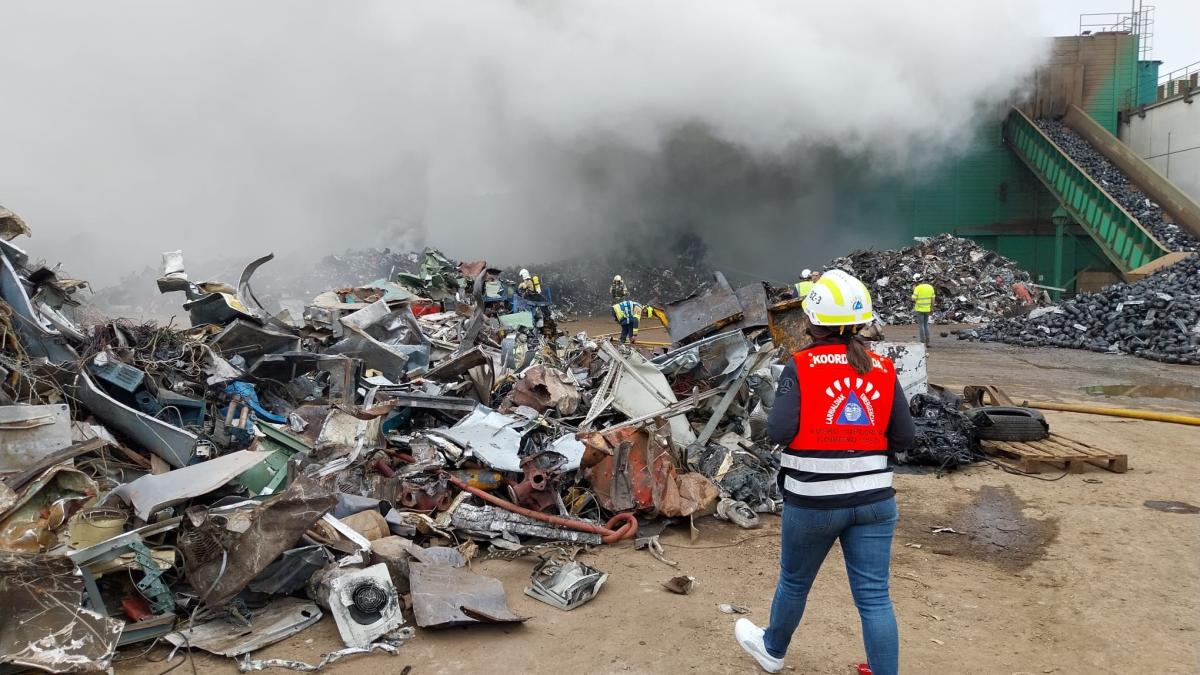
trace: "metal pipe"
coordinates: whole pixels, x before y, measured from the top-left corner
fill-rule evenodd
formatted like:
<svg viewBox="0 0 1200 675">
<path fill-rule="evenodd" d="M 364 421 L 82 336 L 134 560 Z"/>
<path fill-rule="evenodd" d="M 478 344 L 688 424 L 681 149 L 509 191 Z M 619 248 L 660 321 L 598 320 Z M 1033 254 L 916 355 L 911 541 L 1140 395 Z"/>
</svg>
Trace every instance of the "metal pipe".
<svg viewBox="0 0 1200 675">
<path fill-rule="evenodd" d="M 638 525 L 635 515 L 628 513 L 618 513 L 603 526 L 535 511 L 519 506 L 467 484 L 452 475 L 447 474 L 449 481 L 460 489 L 468 492 L 496 506 L 533 519 L 574 530 L 601 535 L 601 543 L 610 544 L 625 539 L 635 537 Z M 612 529 L 616 524 L 621 524 L 616 529 Z"/>
<path fill-rule="evenodd" d="M 458 488 L 494 505 L 529 518 L 579 531 L 601 535 L 601 543 L 610 544 L 625 539 L 633 538 L 637 533 L 638 524 L 635 516 L 630 513 L 620 513 L 615 515 L 603 526 L 535 511 L 517 505 L 470 485 L 452 474 L 446 473 L 448 480 Z M 410 463 L 416 460 L 410 455 L 396 451 L 393 456 Z"/>
<path fill-rule="evenodd" d="M 1200 417 L 1181 414 L 1142 410 L 1104 407 L 1085 404 L 1076 404 L 1045 402 L 1026 402 L 1025 406 L 1038 409 L 1101 415 L 1196 426 L 1200 426 Z"/>
</svg>

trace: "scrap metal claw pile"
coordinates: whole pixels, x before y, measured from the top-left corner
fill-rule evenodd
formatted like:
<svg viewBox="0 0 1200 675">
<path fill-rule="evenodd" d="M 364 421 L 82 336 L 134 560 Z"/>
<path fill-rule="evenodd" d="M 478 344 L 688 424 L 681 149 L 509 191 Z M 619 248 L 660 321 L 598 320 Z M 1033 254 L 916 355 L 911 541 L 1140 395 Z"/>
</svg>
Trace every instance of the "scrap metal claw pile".
<svg viewBox="0 0 1200 675">
<path fill-rule="evenodd" d="M 717 512 L 752 525 L 757 513 L 777 509 L 776 460 L 761 434 L 776 375 L 763 286 L 732 291 L 718 274 L 716 289 L 673 305 L 683 337 L 677 349 L 655 354 L 560 330 L 540 299 L 514 296 L 486 261 L 456 262 L 430 249 L 413 265 L 370 284 L 324 291 L 306 303 L 301 316 L 266 309 L 250 280 L 269 255 L 250 262 L 235 284 L 189 278 L 180 252 L 166 253 L 158 290 L 181 300 L 192 325 L 184 329 L 110 320 L 82 326 L 71 317 L 80 283 L 39 265 L 9 240 L 29 230 L 10 215 L 0 243 L 0 601 L 1 664 L 61 671 L 104 670 L 119 646 L 157 638 L 237 659 L 243 672 L 277 666 L 310 670 L 353 653 L 393 652 L 419 628 L 527 620 L 509 609 L 500 581 L 471 572 L 466 563 L 475 555 L 514 558 L 534 552 L 558 558 L 532 568 L 530 595 L 566 610 L 592 599 L 608 575 L 573 560 L 585 547 L 631 539 L 651 519 L 689 519 Z M 254 661 L 249 653 L 305 629 L 330 614 L 346 646 L 316 666 L 287 660 Z"/>
<path fill-rule="evenodd" d="M 1016 263 L 982 247 L 968 239 L 942 234 L 912 246 L 897 250 L 860 250 L 831 261 L 824 267 L 841 269 L 855 275 L 870 287 L 878 315 L 885 324 L 913 323 L 911 293 L 914 286 L 922 282 L 933 284 L 937 294 L 933 317 L 936 323 L 982 323 L 1021 313 L 1032 301 L 1035 289 L 1031 287 L 1029 274 L 1018 267 Z"/>
<path fill-rule="evenodd" d="M 1200 365 L 1200 255 L 1193 255 L 1138 281 L 1112 285 L 1091 293 L 1082 293 L 1053 307 L 1041 308 L 1024 317 L 997 321 L 981 328 L 958 331 L 959 338 L 1001 342 L 1026 346 L 1055 346 L 1103 352 L 1124 353 L 1163 362 Z"/>
</svg>

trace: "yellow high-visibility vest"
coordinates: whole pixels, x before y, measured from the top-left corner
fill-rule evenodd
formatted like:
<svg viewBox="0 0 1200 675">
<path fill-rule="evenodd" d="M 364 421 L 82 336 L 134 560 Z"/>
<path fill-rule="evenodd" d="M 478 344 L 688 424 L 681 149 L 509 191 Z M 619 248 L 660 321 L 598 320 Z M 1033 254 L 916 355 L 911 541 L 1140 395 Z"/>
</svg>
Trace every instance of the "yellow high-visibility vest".
<svg viewBox="0 0 1200 675">
<path fill-rule="evenodd" d="M 912 298 L 914 302 L 914 312 L 931 313 L 933 302 L 935 298 L 935 290 L 932 285 L 925 283 L 921 283 L 914 287 Z"/>
<path fill-rule="evenodd" d="M 794 288 L 796 289 L 798 298 L 803 299 L 810 293 L 814 284 L 811 280 L 803 280 L 794 284 Z"/>
</svg>

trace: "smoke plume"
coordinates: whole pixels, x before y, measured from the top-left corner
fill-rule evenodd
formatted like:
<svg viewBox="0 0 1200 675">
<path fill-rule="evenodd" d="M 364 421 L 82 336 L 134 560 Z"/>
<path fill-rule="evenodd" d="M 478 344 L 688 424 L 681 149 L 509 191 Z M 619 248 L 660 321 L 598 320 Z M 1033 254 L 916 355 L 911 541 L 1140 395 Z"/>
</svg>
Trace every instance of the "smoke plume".
<svg viewBox="0 0 1200 675">
<path fill-rule="evenodd" d="M 23 216 L 35 232 L 28 248 L 101 285 L 158 260 L 159 251 L 182 248 L 189 259 L 250 258 L 274 249 L 282 265 L 301 264 L 325 252 L 372 246 L 440 246 L 453 256 L 509 263 L 570 256 L 665 229 L 691 230 L 708 240 L 714 261 L 732 272 L 784 279 L 854 245 L 891 245 L 901 236 L 873 185 L 963 147 L 979 116 L 999 106 L 1041 57 L 1041 46 L 1030 33 L 1032 0 L 804 3 L 781 0 L 442 0 L 438 2 L 186 1 L 111 0 L 107 2 L 9 2 L 0 7 L 0 75 L 5 102 L 0 134 L 0 202 Z"/>
</svg>

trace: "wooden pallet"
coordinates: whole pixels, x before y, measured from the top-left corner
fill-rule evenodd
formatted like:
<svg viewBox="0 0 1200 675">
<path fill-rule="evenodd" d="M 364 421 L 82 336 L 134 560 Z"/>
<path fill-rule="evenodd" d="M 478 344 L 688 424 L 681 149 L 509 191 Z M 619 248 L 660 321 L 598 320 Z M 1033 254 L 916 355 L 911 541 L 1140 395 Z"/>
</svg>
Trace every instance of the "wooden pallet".
<svg viewBox="0 0 1200 675">
<path fill-rule="evenodd" d="M 1075 473 L 1083 472 L 1086 465 L 1090 464 L 1117 473 L 1127 472 L 1128 464 L 1127 455 L 1106 452 L 1082 442 L 1052 433 L 1046 438 L 1038 441 L 1020 442 L 984 440 L 982 444 L 984 451 L 991 454 L 1016 460 L 1019 470 L 1028 473 L 1040 473 L 1044 465 L 1049 465 Z"/>
</svg>

